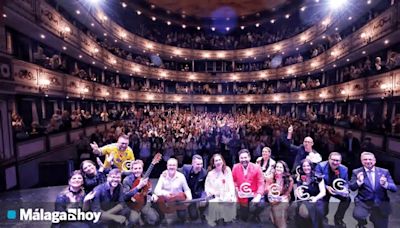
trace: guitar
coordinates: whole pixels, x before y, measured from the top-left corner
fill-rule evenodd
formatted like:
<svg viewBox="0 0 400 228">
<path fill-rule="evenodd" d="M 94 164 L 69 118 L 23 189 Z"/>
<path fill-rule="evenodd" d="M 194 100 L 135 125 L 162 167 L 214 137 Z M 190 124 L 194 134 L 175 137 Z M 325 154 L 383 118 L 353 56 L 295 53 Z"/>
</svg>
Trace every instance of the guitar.
<svg viewBox="0 0 400 228">
<path fill-rule="evenodd" d="M 171 196 L 159 196 L 157 201 L 156 203 L 159 209 L 162 213 L 167 214 L 172 213 L 178 210 L 185 210 L 188 206 L 191 203 L 205 201 L 215 198 L 215 196 L 214 195 L 208 196 L 204 198 L 193 199 L 191 200 L 186 200 L 186 196 L 184 192 L 180 192 L 182 193 L 178 193 Z"/>
<path fill-rule="evenodd" d="M 136 211 L 140 211 L 145 205 L 147 201 L 147 195 L 150 188 L 151 190 L 151 183 L 149 180 L 148 183 L 140 189 L 140 191 L 131 198 L 131 202 L 128 203 L 128 207 Z M 162 155 L 158 152 L 154 157 L 149 167 L 145 173 L 142 177 L 136 179 L 133 184 L 131 189 L 132 189 L 139 185 L 141 179 L 144 178 L 148 178 L 152 171 L 155 165 L 161 161 Z"/>
</svg>

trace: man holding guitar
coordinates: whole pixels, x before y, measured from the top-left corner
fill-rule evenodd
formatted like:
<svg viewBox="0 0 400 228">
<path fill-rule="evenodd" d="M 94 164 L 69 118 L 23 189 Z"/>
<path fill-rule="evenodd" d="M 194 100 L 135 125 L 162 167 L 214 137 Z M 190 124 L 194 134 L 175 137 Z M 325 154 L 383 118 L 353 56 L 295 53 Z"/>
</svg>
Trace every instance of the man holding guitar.
<svg viewBox="0 0 400 228">
<path fill-rule="evenodd" d="M 161 212 L 166 213 L 170 213 L 176 210 L 179 221 L 183 223 L 186 218 L 186 210 L 185 205 L 180 205 L 176 207 L 168 207 L 165 205 L 169 202 L 175 202 L 180 201 L 191 200 L 192 196 L 191 191 L 187 183 L 185 176 L 181 173 L 177 172 L 178 162 L 175 158 L 170 158 L 167 162 L 167 175 L 161 175 L 158 181 L 151 199 L 156 202 Z"/>
<path fill-rule="evenodd" d="M 151 184 L 148 180 L 149 175 L 151 172 L 155 164 L 159 162 L 161 158 L 161 154 L 157 154 L 153 159 L 151 164 L 146 173 L 142 176 L 144 164 L 142 160 L 136 160 L 131 163 L 131 174 L 124 178 L 123 183 L 124 198 L 127 202 L 127 205 L 132 209 L 129 216 L 129 220 L 130 224 L 137 224 L 141 216 L 146 224 L 150 225 L 154 225 L 159 221 L 159 216 L 156 210 L 151 207 L 151 203 L 147 201 L 147 194 L 150 192 Z"/>
</svg>

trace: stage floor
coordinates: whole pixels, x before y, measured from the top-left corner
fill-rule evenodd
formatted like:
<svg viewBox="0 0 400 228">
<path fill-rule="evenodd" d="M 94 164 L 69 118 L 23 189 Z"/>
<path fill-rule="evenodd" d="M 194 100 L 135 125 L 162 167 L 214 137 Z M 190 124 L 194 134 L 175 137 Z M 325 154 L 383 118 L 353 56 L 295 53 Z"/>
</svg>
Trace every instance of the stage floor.
<svg viewBox="0 0 400 228">
<path fill-rule="evenodd" d="M 66 186 L 55 186 L 53 187 L 49 187 L 28 189 L 12 191 L 0 193 L 0 227 L 17 227 L 42 228 L 51 226 L 50 222 L 16 222 L 16 220 L 7 220 L 7 210 L 19 210 L 21 207 L 26 208 L 45 208 L 50 210 L 54 209 L 54 202 L 58 193 L 63 190 Z M 389 198 L 390 196 L 393 211 L 389 219 L 389 227 L 400 227 L 400 191 L 396 193 L 389 193 Z M 243 222 L 239 220 L 233 224 L 230 224 L 229 227 L 236 227 L 240 228 L 249 227 L 274 227 L 269 220 L 269 216 L 270 210 L 268 206 L 262 213 L 260 217 L 263 222 L 259 223 Z M 344 221 L 348 228 L 356 226 L 356 221 L 352 216 L 354 204 L 352 203 L 346 213 Z M 195 221 L 181 225 L 170 225 L 167 227 L 188 227 L 189 225 L 195 227 L 207 227 L 207 224 L 200 221 Z M 331 200 L 329 218 L 330 224 L 333 225 L 333 216 L 337 206 L 337 200 Z M 298 227 L 293 219 L 289 219 L 288 227 Z M 290 207 L 289 216 L 294 214 L 294 207 Z M 352 191 L 352 202 L 356 193 Z M 160 227 L 165 227 L 166 223 L 164 221 Z M 369 222 L 368 227 L 373 227 L 372 223 Z M 152 182 L 155 184 L 156 180 L 152 178 Z"/>
</svg>

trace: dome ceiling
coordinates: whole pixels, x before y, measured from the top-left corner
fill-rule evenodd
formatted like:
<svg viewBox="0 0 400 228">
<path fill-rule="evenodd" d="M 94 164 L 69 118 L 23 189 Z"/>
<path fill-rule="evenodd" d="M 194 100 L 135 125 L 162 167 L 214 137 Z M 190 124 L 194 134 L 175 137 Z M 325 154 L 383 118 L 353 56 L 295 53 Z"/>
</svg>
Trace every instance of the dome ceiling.
<svg viewBox="0 0 400 228">
<path fill-rule="evenodd" d="M 260 12 L 273 12 L 284 6 L 287 6 L 296 1 L 291 0 L 204 0 L 202 1 L 196 0 L 147 0 L 148 3 L 157 7 L 162 8 L 175 14 L 179 14 L 202 18 L 228 17 L 233 16 L 232 11 L 235 16 L 243 16 L 254 15 Z M 224 14 L 224 12 L 231 12 L 228 14 Z"/>
</svg>

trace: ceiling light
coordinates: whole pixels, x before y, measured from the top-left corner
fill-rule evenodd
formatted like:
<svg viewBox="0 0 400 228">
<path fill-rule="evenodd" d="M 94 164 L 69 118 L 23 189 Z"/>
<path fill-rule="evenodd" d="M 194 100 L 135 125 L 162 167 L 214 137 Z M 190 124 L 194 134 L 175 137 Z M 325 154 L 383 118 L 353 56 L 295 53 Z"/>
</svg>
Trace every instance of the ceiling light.
<svg viewBox="0 0 400 228">
<path fill-rule="evenodd" d="M 212 27 L 211 30 L 214 31 L 215 31 L 215 27 Z"/>
<path fill-rule="evenodd" d="M 291 14 L 286 14 L 285 17 L 287 19 L 289 19 L 290 15 Z"/>
<path fill-rule="evenodd" d="M 182 28 L 185 29 L 186 27 L 186 25 L 184 24 L 182 24 Z"/>
<path fill-rule="evenodd" d="M 4 19 L 5 18 L 8 16 L 5 14 L 2 15 Z"/>
<path fill-rule="evenodd" d="M 329 4 L 332 9 L 338 9 L 343 7 L 347 2 L 347 0 L 329 0 Z"/>
<path fill-rule="evenodd" d="M 300 10 L 304 12 L 306 8 L 304 5 L 303 8 L 302 6 Z"/>
<path fill-rule="evenodd" d="M 82 55 L 77 56 L 80 58 L 82 58 Z"/>
<path fill-rule="evenodd" d="M 349 15 L 348 20 L 352 20 L 352 17 L 350 16 Z"/>
<path fill-rule="evenodd" d="M 62 47 L 63 50 L 67 50 L 67 47 L 65 46 Z"/>
<path fill-rule="evenodd" d="M 244 30 L 245 26 L 241 25 L 243 26 L 240 26 L 241 30 Z"/>
<path fill-rule="evenodd" d="M 371 2 L 373 1 L 369 0 L 367 2 L 367 4 L 371 4 Z"/>
<path fill-rule="evenodd" d="M 258 23 L 256 23 L 255 26 L 258 27 L 261 25 Z"/>
<path fill-rule="evenodd" d="M 388 44 L 389 42 L 389 40 L 385 40 L 384 43 L 384 44 Z"/>
<path fill-rule="evenodd" d="M 171 22 L 169 21 L 167 21 L 167 25 L 171 25 Z"/>
<path fill-rule="evenodd" d="M 95 61 L 93 61 L 92 63 L 94 66 L 95 62 Z"/>
<path fill-rule="evenodd" d="M 156 21 L 156 17 L 154 16 L 153 16 L 150 18 L 154 21 Z"/>
<path fill-rule="evenodd" d="M 197 26 L 197 30 L 200 30 L 202 28 L 199 26 Z"/>
<path fill-rule="evenodd" d="M 136 11 L 138 15 L 141 15 L 142 12 L 138 10 Z"/>
<path fill-rule="evenodd" d="M 45 39 L 46 38 L 44 34 L 42 34 L 39 36 L 43 39 Z"/>
<path fill-rule="evenodd" d="M 79 16 L 80 12 L 79 10 L 78 10 L 76 10 L 76 14 L 78 14 Z"/>
<path fill-rule="evenodd" d="M 122 2 L 122 7 L 125 8 L 127 7 L 127 4 L 124 2 Z"/>
<path fill-rule="evenodd" d="M 276 23 L 275 22 L 275 19 L 271 19 L 270 22 L 272 24 Z"/>
<path fill-rule="evenodd" d="M 227 27 L 225 28 L 227 32 L 228 31 L 230 30 L 230 27 Z"/>
<path fill-rule="evenodd" d="M 91 23 L 91 26 L 94 27 L 94 23 Z"/>
</svg>

